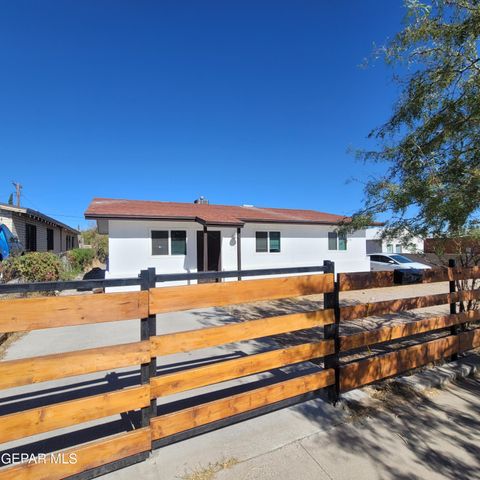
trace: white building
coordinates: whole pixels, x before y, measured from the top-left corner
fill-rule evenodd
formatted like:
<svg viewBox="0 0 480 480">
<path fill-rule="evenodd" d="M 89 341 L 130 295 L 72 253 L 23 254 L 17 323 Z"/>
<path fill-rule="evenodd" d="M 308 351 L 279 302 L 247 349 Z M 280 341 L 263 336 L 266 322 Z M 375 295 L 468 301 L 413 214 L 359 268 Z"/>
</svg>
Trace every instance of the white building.
<svg viewBox="0 0 480 480">
<path fill-rule="evenodd" d="M 297 210 L 235 206 L 211 205 L 202 199 L 192 204 L 149 201 L 141 201 L 95 198 L 84 213 L 87 219 L 96 220 L 100 233 L 109 234 L 109 259 L 106 278 L 114 278 L 135 276 L 143 269 L 155 266 L 157 273 L 184 273 L 204 271 L 207 264 L 209 271 L 223 271 L 310 266 L 321 266 L 324 260 L 334 260 L 337 272 L 370 271 L 370 265 L 366 253 L 366 230 L 361 230 L 343 237 L 334 231 L 344 217 L 310 210 Z"/>
<path fill-rule="evenodd" d="M 366 230 L 366 248 L 367 254 L 376 253 L 423 253 L 424 248 L 423 239 L 419 237 L 415 237 L 409 240 L 407 244 L 399 238 L 386 240 L 381 238 L 382 231 L 382 227 L 371 227 Z"/>
</svg>

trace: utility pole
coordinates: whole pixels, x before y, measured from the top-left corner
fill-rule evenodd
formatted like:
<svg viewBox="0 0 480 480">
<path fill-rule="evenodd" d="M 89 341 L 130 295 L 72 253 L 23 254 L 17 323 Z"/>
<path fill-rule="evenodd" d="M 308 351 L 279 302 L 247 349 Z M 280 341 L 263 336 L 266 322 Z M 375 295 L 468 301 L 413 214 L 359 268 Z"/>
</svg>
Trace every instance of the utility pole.
<svg viewBox="0 0 480 480">
<path fill-rule="evenodd" d="M 17 207 L 20 207 L 21 191 L 23 187 L 20 183 L 16 182 L 12 182 L 12 183 L 16 190 L 16 199 Z"/>
</svg>

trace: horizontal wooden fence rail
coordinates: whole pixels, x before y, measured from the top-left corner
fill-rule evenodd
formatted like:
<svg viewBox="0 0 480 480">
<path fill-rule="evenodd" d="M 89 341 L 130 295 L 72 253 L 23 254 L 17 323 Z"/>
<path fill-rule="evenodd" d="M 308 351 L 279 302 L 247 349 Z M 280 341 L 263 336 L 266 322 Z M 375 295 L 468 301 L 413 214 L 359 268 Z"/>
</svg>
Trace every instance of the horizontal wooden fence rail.
<svg viewBox="0 0 480 480">
<path fill-rule="evenodd" d="M 0 389 L 3 389 L 80 375 L 111 370 L 117 368 L 139 365 L 150 361 L 150 345 L 147 341 L 103 347 L 100 347 L 76 351 L 16 360 L 0 362 Z"/>
<path fill-rule="evenodd" d="M 340 386 L 342 392 L 344 392 L 383 379 L 391 377 L 403 372 L 437 361 L 456 353 L 460 353 L 480 346 L 480 329 L 464 332 L 458 335 L 452 335 L 401 349 L 397 351 L 380 355 L 348 364 L 340 368 L 341 377 Z"/>
<path fill-rule="evenodd" d="M 235 395 L 154 418 L 151 422 L 152 432 L 152 439 L 159 439 L 218 420 L 232 416 L 289 398 L 294 397 L 306 392 L 318 390 L 334 383 L 335 379 L 334 370 L 330 369 L 316 373 L 295 378 L 282 382 Z"/>
<path fill-rule="evenodd" d="M 143 318 L 148 315 L 148 292 L 111 293 L 107 294 L 81 295 L 5 300 L 1 300 L 0 317 L 0 332 L 15 332 L 96 323 L 108 322 Z"/>
<path fill-rule="evenodd" d="M 251 355 L 235 359 L 173 373 L 160 375 L 151 379 L 151 397 L 158 397 L 172 394 L 250 375 L 307 361 L 333 353 L 334 349 L 333 341 L 321 341 L 314 343 L 304 344 Z"/>
<path fill-rule="evenodd" d="M 340 350 L 343 352 L 375 344 L 388 342 L 394 340 L 432 331 L 443 329 L 455 325 L 459 325 L 468 322 L 480 320 L 480 310 L 471 310 L 471 311 L 455 314 L 440 316 L 412 321 L 405 323 L 394 325 L 390 327 L 384 327 L 355 334 L 340 336 Z"/>
<path fill-rule="evenodd" d="M 286 298 L 306 295 L 310 295 L 333 291 L 334 278 L 332 274 L 320 274 L 318 275 L 308 275 L 255 280 L 247 280 L 239 282 L 232 282 L 155 288 L 150 291 L 150 313 L 158 313 L 228 305 Z"/>
<path fill-rule="evenodd" d="M 448 293 L 406 298 L 368 303 L 365 303 L 342 307 L 340 309 L 341 321 L 349 321 L 370 316 L 392 314 L 405 311 L 448 304 L 463 301 L 480 299 L 480 289 L 473 291 L 465 291 L 453 293 Z"/>
<path fill-rule="evenodd" d="M 191 330 L 155 336 L 150 338 L 152 356 L 159 356 L 200 349 L 248 340 L 310 328 L 333 323 L 334 319 L 332 310 L 320 310 L 316 311 L 272 317 L 255 320 L 250 320 L 228 325 Z"/>
<path fill-rule="evenodd" d="M 449 336 L 406 348 L 393 352 L 358 361 L 341 367 L 341 378 L 340 387 L 342 392 L 350 390 L 376 381 L 382 379 L 390 377 L 411 369 L 419 367 L 431 362 L 439 360 L 444 357 L 449 356 L 456 352 L 458 341 L 455 336 Z"/>
<path fill-rule="evenodd" d="M 150 388 L 148 384 L 140 386 L 91 396 L 6 415 L 0 417 L 1 424 L 0 435 L 0 443 L 6 442 L 90 421 L 141 408 L 150 405 Z"/>
<path fill-rule="evenodd" d="M 151 429 L 147 427 L 114 436 L 57 452 L 55 457 L 48 456 L 45 463 L 41 462 L 37 463 L 32 462 L 16 465 L 0 471 L 0 480 L 59 480 L 123 459 L 151 451 Z M 67 460 L 73 458 L 77 461 L 61 463 L 54 460 L 60 455 Z M 143 460 L 148 457 L 144 455 Z"/>
<path fill-rule="evenodd" d="M 338 273 L 338 280 L 340 291 L 345 291 L 369 289 L 376 288 L 391 287 L 396 286 L 395 281 L 395 271 L 366 272 L 344 273 Z M 455 280 L 464 280 L 480 278 L 480 266 L 468 268 L 436 268 L 423 271 L 420 283 L 426 283 L 443 282 Z"/>
</svg>

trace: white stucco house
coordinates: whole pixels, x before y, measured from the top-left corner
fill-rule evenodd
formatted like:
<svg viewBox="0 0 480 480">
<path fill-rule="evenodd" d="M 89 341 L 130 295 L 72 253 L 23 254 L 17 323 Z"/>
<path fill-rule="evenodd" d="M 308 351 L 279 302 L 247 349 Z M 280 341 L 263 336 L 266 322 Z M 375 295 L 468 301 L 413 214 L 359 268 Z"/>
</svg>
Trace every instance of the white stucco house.
<svg viewBox="0 0 480 480">
<path fill-rule="evenodd" d="M 366 248 L 366 230 L 360 230 L 344 237 L 335 231 L 343 216 L 309 210 L 299 210 L 242 206 L 210 205 L 202 198 L 192 203 L 181 203 L 94 198 L 85 213 L 85 219 L 96 220 L 100 232 L 109 235 L 109 261 L 105 278 L 114 278 L 134 276 L 142 269 L 155 266 L 157 273 L 184 273 L 202 271 L 225 271 L 322 265 L 324 260 L 331 260 L 335 262 L 337 272 L 370 271 Z"/>
<path fill-rule="evenodd" d="M 416 254 L 423 253 L 424 249 L 424 239 L 419 237 L 414 237 L 409 240 L 407 244 L 400 238 L 386 240 L 381 238 L 382 228 L 378 226 L 372 226 L 366 230 L 366 240 L 367 254 L 376 253 L 409 253 Z"/>
</svg>

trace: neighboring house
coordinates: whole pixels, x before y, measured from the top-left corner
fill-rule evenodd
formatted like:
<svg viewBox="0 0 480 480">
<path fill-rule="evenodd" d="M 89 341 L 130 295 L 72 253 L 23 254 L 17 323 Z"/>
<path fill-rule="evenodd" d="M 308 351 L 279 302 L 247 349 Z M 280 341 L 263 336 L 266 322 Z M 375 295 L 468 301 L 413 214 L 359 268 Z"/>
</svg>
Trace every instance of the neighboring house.
<svg viewBox="0 0 480 480">
<path fill-rule="evenodd" d="M 26 251 L 50 251 L 58 253 L 78 247 L 78 231 L 50 217 L 32 209 L 0 203 L 0 224 L 5 224 L 23 245 Z"/>
<path fill-rule="evenodd" d="M 366 246 L 367 254 L 378 253 L 413 253 L 411 254 L 423 253 L 424 242 L 422 238 L 417 237 L 410 239 L 407 245 L 400 239 L 391 239 L 387 240 L 381 239 L 382 228 L 377 226 L 367 228 L 366 233 Z"/>
<path fill-rule="evenodd" d="M 339 222 L 346 217 L 309 210 L 298 210 L 236 206 L 210 205 L 203 198 L 193 203 L 178 203 L 94 198 L 85 213 L 85 218 L 97 221 L 99 232 L 109 235 L 109 257 L 107 278 L 137 275 L 142 268 L 155 267 L 158 273 L 178 273 L 204 271 L 223 271 L 322 265 L 324 260 L 335 261 L 337 272 L 371 270 L 366 253 L 366 230 L 361 230 L 344 237 L 335 232 Z"/>
</svg>

